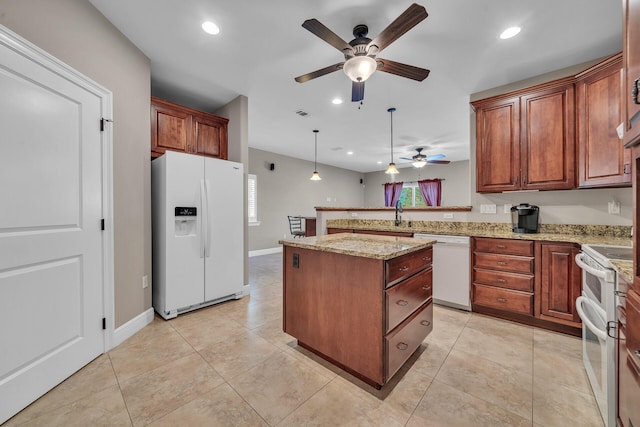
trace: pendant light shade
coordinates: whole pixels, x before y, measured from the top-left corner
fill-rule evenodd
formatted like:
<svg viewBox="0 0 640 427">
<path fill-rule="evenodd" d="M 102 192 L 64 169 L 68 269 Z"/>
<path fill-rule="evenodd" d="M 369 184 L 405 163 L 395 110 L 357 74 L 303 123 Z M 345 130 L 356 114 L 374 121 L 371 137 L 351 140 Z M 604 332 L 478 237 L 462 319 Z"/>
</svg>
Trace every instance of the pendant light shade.
<svg viewBox="0 0 640 427">
<path fill-rule="evenodd" d="M 313 131 L 315 135 L 315 144 L 314 165 L 314 171 L 310 179 L 310 180 L 314 181 L 318 181 L 321 180 L 321 176 L 320 178 L 318 171 L 317 173 L 317 135 L 319 131 L 320 130 L 313 130 Z"/>
<path fill-rule="evenodd" d="M 394 175 L 399 173 L 399 172 L 393 160 L 393 114 L 396 110 L 396 109 L 392 107 L 387 110 L 390 114 L 391 130 L 390 130 L 391 152 L 391 160 L 385 173 L 388 174 Z"/>
</svg>

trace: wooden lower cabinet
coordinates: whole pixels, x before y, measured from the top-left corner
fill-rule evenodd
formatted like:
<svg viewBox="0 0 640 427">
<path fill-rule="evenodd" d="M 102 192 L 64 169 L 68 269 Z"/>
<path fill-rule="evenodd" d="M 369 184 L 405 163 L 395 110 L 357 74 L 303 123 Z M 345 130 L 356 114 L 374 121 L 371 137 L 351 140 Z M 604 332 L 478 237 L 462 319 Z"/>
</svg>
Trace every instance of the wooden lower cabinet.
<svg viewBox="0 0 640 427">
<path fill-rule="evenodd" d="M 379 388 L 387 382 L 416 350 L 433 328 L 431 248 L 426 248 L 388 261 L 295 247 L 285 245 L 283 260 L 284 311 L 283 330 L 297 339 L 299 345 L 310 350 L 370 384 Z M 398 278 L 391 285 L 387 277 Z"/>
<path fill-rule="evenodd" d="M 627 326 L 628 320 L 625 308 L 618 307 L 618 326 L 617 371 L 618 379 L 617 383 L 618 387 L 618 410 L 617 415 L 618 425 L 624 427 L 631 427 L 640 425 L 640 365 L 640 356 L 633 351 L 633 343 L 629 343 Z M 626 306 L 633 310 L 635 309 L 629 306 L 628 301 Z M 638 359 L 637 364 L 633 359 Z"/>
<path fill-rule="evenodd" d="M 572 243 L 560 243 L 538 242 L 536 246 L 536 257 L 537 261 L 536 274 L 536 288 L 535 292 L 536 298 L 535 311 L 536 317 L 541 319 L 565 324 L 576 327 L 581 327 L 581 322 L 575 304 L 577 297 L 581 295 L 581 288 L 582 276 L 580 267 L 575 263 L 575 257 L 580 251 L 580 246 Z"/>
<path fill-rule="evenodd" d="M 530 240 L 483 238 L 473 237 L 472 242 L 472 310 L 482 313 L 544 328 L 579 336 L 581 332 L 581 324 L 575 308 L 575 301 L 581 291 L 581 276 L 579 267 L 574 262 L 575 255 L 579 249 L 578 245 L 571 243 L 545 242 L 535 242 Z"/>
</svg>

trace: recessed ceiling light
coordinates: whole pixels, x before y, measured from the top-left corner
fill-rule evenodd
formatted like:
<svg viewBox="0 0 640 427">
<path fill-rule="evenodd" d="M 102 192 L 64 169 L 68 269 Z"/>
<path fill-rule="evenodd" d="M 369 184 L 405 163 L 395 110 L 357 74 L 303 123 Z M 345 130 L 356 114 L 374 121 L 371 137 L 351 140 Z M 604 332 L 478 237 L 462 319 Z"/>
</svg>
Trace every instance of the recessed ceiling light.
<svg viewBox="0 0 640 427">
<path fill-rule="evenodd" d="M 343 103 L 342 99 L 338 98 L 334 98 L 332 101 L 332 103 L 338 105 Z"/>
<path fill-rule="evenodd" d="M 202 28 L 206 33 L 214 35 L 218 34 L 220 31 L 219 27 L 214 23 L 210 21 L 207 21 L 202 24 Z"/>
<path fill-rule="evenodd" d="M 352 155 L 355 153 L 353 151 L 349 151 L 348 150 L 347 155 Z"/>
<path fill-rule="evenodd" d="M 384 162 L 381 161 L 377 161 L 377 164 L 381 164 Z"/>
<path fill-rule="evenodd" d="M 500 36 L 501 39 L 508 39 L 513 37 L 518 34 L 521 30 L 521 28 L 516 26 L 508 28 L 501 33 Z"/>
</svg>

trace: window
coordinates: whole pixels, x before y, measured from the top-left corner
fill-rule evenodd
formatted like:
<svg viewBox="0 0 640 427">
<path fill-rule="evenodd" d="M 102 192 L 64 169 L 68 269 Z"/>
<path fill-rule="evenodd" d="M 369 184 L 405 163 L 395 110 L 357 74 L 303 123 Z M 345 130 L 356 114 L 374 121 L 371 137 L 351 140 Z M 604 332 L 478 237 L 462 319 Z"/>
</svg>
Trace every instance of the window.
<svg viewBox="0 0 640 427">
<path fill-rule="evenodd" d="M 247 206 L 248 214 L 248 221 L 249 225 L 259 225 L 259 221 L 257 219 L 257 175 L 248 174 L 248 192 L 247 190 L 248 198 Z"/>
<path fill-rule="evenodd" d="M 402 205 L 408 207 L 425 207 L 426 204 L 417 183 L 412 181 L 411 183 L 404 183 L 402 192 L 400 198 Z"/>
</svg>

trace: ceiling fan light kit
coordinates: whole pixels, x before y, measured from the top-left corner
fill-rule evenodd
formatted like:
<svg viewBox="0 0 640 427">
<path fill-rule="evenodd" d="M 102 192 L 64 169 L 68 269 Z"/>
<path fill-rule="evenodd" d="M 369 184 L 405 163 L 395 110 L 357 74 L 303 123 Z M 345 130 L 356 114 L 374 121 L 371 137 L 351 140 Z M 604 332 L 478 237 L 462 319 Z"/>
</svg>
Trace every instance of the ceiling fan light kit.
<svg viewBox="0 0 640 427">
<path fill-rule="evenodd" d="M 303 83 L 333 72 L 342 68 L 347 76 L 352 80 L 352 102 L 361 102 L 364 98 L 364 82 L 377 70 L 422 82 L 429 75 L 429 70 L 376 57 L 381 51 L 427 17 L 426 9 L 422 6 L 414 3 L 389 25 L 374 39 L 367 38 L 368 29 L 366 25 L 362 24 L 355 26 L 353 30 L 354 39 L 348 43 L 316 19 L 307 19 L 301 26 L 306 29 L 338 50 L 344 55 L 344 62 L 340 62 L 295 78 L 296 82 Z"/>
</svg>

